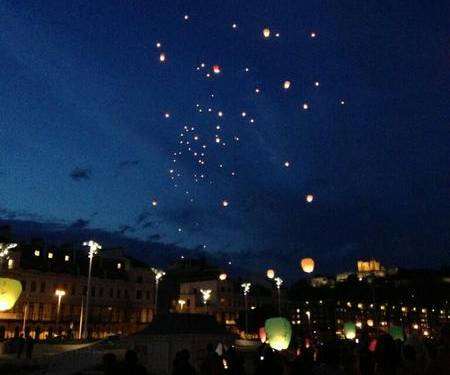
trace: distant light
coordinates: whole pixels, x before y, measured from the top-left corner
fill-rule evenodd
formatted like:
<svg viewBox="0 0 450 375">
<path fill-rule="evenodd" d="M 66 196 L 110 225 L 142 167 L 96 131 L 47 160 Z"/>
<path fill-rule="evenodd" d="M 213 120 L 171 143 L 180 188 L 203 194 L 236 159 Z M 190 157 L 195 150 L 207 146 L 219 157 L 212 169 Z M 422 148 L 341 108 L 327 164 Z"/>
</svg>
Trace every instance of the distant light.
<svg viewBox="0 0 450 375">
<path fill-rule="evenodd" d="M 158 203 L 156 199 L 155 199 L 153 200 L 152 201 L 152 206 L 155 207 L 159 204 Z"/>
<path fill-rule="evenodd" d="M 166 57 L 165 53 L 161 53 L 159 57 L 160 62 L 165 62 L 166 58 Z"/>
<path fill-rule="evenodd" d="M 285 82 L 284 80 L 283 87 L 286 91 L 287 90 L 290 88 L 291 84 L 292 83 L 288 80 L 286 80 Z"/>
<path fill-rule="evenodd" d="M 223 112 L 221 111 L 219 111 L 218 114 L 219 117 L 222 117 L 223 116 Z"/>
<path fill-rule="evenodd" d="M 70 256 L 69 255 L 65 255 L 64 259 L 67 263 L 70 259 Z"/>
<path fill-rule="evenodd" d="M 304 103 L 302 107 L 304 110 L 308 110 L 309 109 L 309 105 L 306 103 Z"/>
<path fill-rule="evenodd" d="M 121 263 L 117 263 L 117 269 L 121 270 L 120 269 L 122 268 L 122 264 Z"/>
<path fill-rule="evenodd" d="M 223 281 L 227 279 L 227 274 L 225 273 L 223 273 L 219 275 L 219 280 L 222 281 Z"/>
<path fill-rule="evenodd" d="M 34 256 L 38 257 L 39 255 L 40 257 L 40 251 L 39 250 L 35 250 L 34 252 Z"/>
<path fill-rule="evenodd" d="M 166 112 L 164 115 L 164 116 L 166 119 L 170 118 L 170 113 Z"/>
<path fill-rule="evenodd" d="M 228 207 L 229 203 L 227 200 L 223 200 L 222 202 L 222 206 L 224 207 Z"/>
<path fill-rule="evenodd" d="M 182 229 L 180 228 L 178 228 L 178 232 L 182 232 Z"/>
<path fill-rule="evenodd" d="M 270 29 L 268 28 L 264 28 L 262 32 L 263 33 L 263 37 L 265 38 L 269 38 L 271 33 Z"/>
<path fill-rule="evenodd" d="M 289 167 L 290 166 L 290 162 L 289 161 L 285 161 L 284 164 L 285 167 Z"/>
<path fill-rule="evenodd" d="M 276 33 L 275 36 L 275 37 L 279 38 L 277 37 L 280 37 L 280 33 Z"/>
<path fill-rule="evenodd" d="M 249 72 L 249 68 L 247 66 L 245 69 L 245 72 Z"/>
<path fill-rule="evenodd" d="M 213 67 L 213 71 L 216 75 L 217 74 L 221 73 L 221 69 L 219 65 L 214 65 Z"/>
<path fill-rule="evenodd" d="M 189 15 L 185 14 L 184 16 L 184 20 L 189 20 Z"/>
<path fill-rule="evenodd" d="M 255 93 L 259 94 L 260 93 L 260 89 L 258 88 L 256 88 L 255 91 Z"/>
<path fill-rule="evenodd" d="M 237 28 L 237 24 L 235 23 L 233 23 L 232 26 L 233 29 L 236 29 Z"/>
<path fill-rule="evenodd" d="M 159 42 L 157 42 L 156 45 L 157 48 L 160 48 L 161 47 L 161 43 Z"/>
<path fill-rule="evenodd" d="M 309 203 L 313 202 L 314 198 L 315 197 L 311 194 L 307 194 L 305 199 L 307 199 L 305 200 Z"/>
<path fill-rule="evenodd" d="M 242 112 L 241 115 L 242 117 L 246 117 L 247 113 L 246 112 Z"/>
<path fill-rule="evenodd" d="M 48 253 L 48 258 L 51 259 L 53 259 L 54 254 L 51 252 Z"/>
<path fill-rule="evenodd" d="M 275 271 L 272 269 L 268 269 L 266 273 L 266 275 L 269 279 L 273 279 L 275 276 Z"/>
<path fill-rule="evenodd" d="M 342 99 L 340 102 L 341 105 L 344 105 L 345 103 L 344 99 L 343 101 Z"/>
<path fill-rule="evenodd" d="M 314 85 L 317 87 L 320 85 L 319 81 L 315 81 Z"/>
<path fill-rule="evenodd" d="M 311 38 L 314 38 L 318 35 L 314 32 L 311 32 L 310 35 Z"/>
</svg>

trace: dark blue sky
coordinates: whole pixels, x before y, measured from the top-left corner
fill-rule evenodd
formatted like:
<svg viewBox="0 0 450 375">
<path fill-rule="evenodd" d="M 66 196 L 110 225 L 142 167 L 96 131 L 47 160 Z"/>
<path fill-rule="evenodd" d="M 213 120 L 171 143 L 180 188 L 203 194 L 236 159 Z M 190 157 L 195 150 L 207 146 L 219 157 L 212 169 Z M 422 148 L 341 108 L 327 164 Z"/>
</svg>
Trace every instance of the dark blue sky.
<svg viewBox="0 0 450 375">
<path fill-rule="evenodd" d="M 150 241 L 190 248 L 206 245 L 206 250 L 242 262 L 257 257 L 256 268 L 272 262 L 293 273 L 301 256 L 313 255 L 324 272 L 346 268 L 359 256 L 377 256 L 387 263 L 409 266 L 435 266 L 449 261 L 450 69 L 449 3 L 445 1 L 184 1 L 33 1 L 1 1 L 0 6 L 0 139 L 0 211 L 5 220 L 47 223 L 79 231 L 111 233 L 111 243 L 119 236 L 139 240 L 152 251 Z M 262 28 L 271 28 L 271 38 L 263 39 Z M 215 76 L 210 69 L 218 63 L 222 72 Z M 285 79 L 293 83 L 288 91 L 281 88 Z M 304 202 L 307 193 L 315 194 L 313 203 Z M 159 53 L 166 53 L 166 61 L 160 64 Z"/>
</svg>

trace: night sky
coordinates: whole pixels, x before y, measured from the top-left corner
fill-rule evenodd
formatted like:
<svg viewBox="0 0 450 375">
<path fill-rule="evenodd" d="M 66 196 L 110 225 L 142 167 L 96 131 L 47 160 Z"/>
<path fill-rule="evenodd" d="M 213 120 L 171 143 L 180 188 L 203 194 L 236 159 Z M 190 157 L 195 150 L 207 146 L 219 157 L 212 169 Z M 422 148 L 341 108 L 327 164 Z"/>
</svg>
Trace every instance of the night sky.
<svg viewBox="0 0 450 375">
<path fill-rule="evenodd" d="M 450 162 L 450 14 L 448 1 L 169 1 L 32 1 L 0 1 L 0 179 L 0 215 L 20 232 L 34 235 L 37 222 L 44 233 L 60 231 L 62 240 L 72 232 L 81 238 L 100 232 L 107 245 L 140 243 L 139 257 L 143 257 L 159 244 L 201 252 L 257 270 L 273 266 L 293 276 L 303 255 L 315 257 L 319 273 L 352 268 L 356 258 L 374 256 L 386 264 L 413 267 L 436 267 L 449 262 L 450 242 L 449 166 Z M 270 28 L 270 37 L 263 37 L 263 28 Z"/>
</svg>

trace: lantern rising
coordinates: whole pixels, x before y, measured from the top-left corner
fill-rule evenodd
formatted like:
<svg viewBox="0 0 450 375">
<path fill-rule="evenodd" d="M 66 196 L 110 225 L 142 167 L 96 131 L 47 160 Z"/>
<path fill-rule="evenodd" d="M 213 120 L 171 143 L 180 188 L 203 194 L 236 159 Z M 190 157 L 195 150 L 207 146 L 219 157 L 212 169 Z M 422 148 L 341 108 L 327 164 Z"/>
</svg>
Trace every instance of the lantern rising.
<svg viewBox="0 0 450 375">
<path fill-rule="evenodd" d="M 287 90 L 290 88 L 291 84 L 292 83 L 288 80 L 286 80 L 285 82 L 284 80 L 283 87 L 286 91 Z"/>
<path fill-rule="evenodd" d="M 213 67 L 213 71 L 216 75 L 217 74 L 221 73 L 221 69 L 219 65 L 214 65 Z"/>
<path fill-rule="evenodd" d="M 20 281 L 8 278 L 0 278 L 0 312 L 9 310 L 13 308 L 20 295 L 22 291 L 22 285 Z"/>
<path fill-rule="evenodd" d="M 268 28 L 264 28 L 263 30 L 263 34 L 264 38 L 269 38 L 271 33 L 270 29 Z"/>
<path fill-rule="evenodd" d="M 355 339 L 356 335 L 356 327 L 355 323 L 351 322 L 348 322 L 344 324 L 344 329 L 343 327 L 345 338 L 351 340 Z"/>
<path fill-rule="evenodd" d="M 270 318 L 265 321 L 265 330 L 270 347 L 274 349 L 279 351 L 284 350 L 288 348 L 290 343 L 292 333 L 292 329 L 290 324 L 288 320 L 284 318 L 280 317 Z"/>
<path fill-rule="evenodd" d="M 222 281 L 223 281 L 227 279 L 227 274 L 225 273 L 223 273 L 219 275 L 219 280 Z"/>
<path fill-rule="evenodd" d="M 313 259 L 311 258 L 303 258 L 301 261 L 301 266 L 302 270 L 306 273 L 311 273 L 314 271 L 315 263 Z"/>
<path fill-rule="evenodd" d="M 270 279 L 273 279 L 275 276 L 275 271 L 272 269 L 268 269 L 270 270 L 267 270 L 266 276 Z"/>
<path fill-rule="evenodd" d="M 267 339 L 267 335 L 264 327 L 260 327 L 259 330 L 259 336 L 261 343 L 265 343 Z"/>
</svg>

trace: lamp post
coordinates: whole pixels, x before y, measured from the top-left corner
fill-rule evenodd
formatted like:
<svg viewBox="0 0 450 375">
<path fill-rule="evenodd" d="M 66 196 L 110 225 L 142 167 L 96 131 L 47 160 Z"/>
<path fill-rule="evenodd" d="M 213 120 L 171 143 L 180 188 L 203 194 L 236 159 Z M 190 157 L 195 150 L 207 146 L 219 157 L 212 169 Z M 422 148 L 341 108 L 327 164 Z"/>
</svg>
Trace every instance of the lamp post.
<svg viewBox="0 0 450 375">
<path fill-rule="evenodd" d="M 186 303 L 186 301 L 182 299 L 180 299 L 179 298 L 178 303 L 180 306 L 180 311 L 183 311 L 184 306 Z"/>
<path fill-rule="evenodd" d="M 158 291 L 159 283 L 159 282 L 161 279 L 165 274 L 166 273 L 162 270 L 155 268 L 151 268 L 155 276 L 155 289 L 154 308 L 154 315 L 158 314 L 157 313 Z"/>
<path fill-rule="evenodd" d="M 247 296 L 250 291 L 251 285 L 250 281 L 245 283 L 241 284 L 241 286 L 243 289 L 244 298 L 245 308 L 245 331 L 247 334 L 248 330 L 248 300 Z"/>
<path fill-rule="evenodd" d="M 9 253 L 9 250 L 16 247 L 17 245 L 17 243 L 0 243 L 0 265 L 2 269 L 4 260 L 5 258 L 6 260 Z"/>
<path fill-rule="evenodd" d="M 281 315 L 281 305 L 280 288 L 283 282 L 283 280 L 279 277 L 278 277 L 274 278 L 274 280 L 277 288 L 278 300 L 278 314 Z"/>
<path fill-rule="evenodd" d="M 58 298 L 57 308 L 56 323 L 58 324 L 59 322 L 61 305 L 61 301 L 62 297 L 66 295 L 66 293 L 64 290 L 58 289 L 56 290 L 55 291 L 55 296 L 59 297 Z"/>
<path fill-rule="evenodd" d="M 200 289 L 200 291 L 202 295 L 203 302 L 206 307 L 206 312 L 208 313 L 207 309 L 208 311 L 207 305 L 208 301 L 211 297 L 212 290 L 210 289 Z"/>
<path fill-rule="evenodd" d="M 101 245 L 96 242 L 92 240 L 83 243 L 83 246 L 88 246 L 89 248 L 88 256 L 89 260 L 88 281 L 87 285 L 86 300 L 86 304 L 84 320 L 84 331 L 83 336 L 86 340 L 87 339 L 88 333 L 88 324 L 89 304 L 90 290 L 91 278 L 92 264 L 93 258 L 98 252 L 102 247 Z"/>
</svg>

